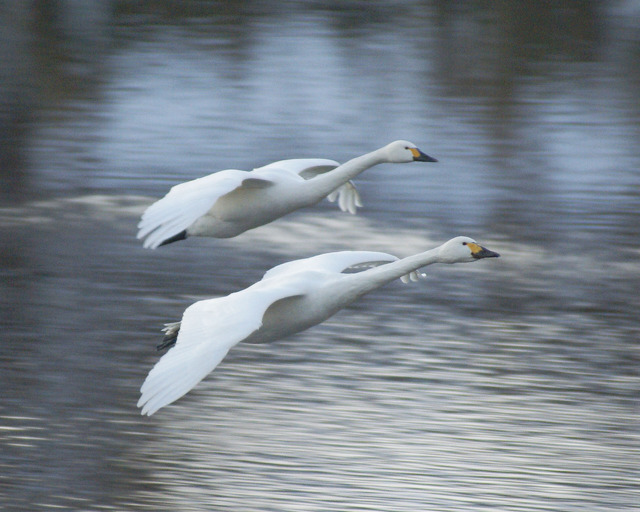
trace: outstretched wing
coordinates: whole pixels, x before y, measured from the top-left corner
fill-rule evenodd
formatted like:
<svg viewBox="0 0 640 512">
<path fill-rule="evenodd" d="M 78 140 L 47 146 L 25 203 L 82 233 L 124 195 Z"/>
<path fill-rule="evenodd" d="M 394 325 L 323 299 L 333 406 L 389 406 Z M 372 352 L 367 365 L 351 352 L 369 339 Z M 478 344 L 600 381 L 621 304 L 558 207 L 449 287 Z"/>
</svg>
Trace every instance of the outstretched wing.
<svg viewBox="0 0 640 512">
<path fill-rule="evenodd" d="M 296 174 L 307 180 L 334 169 L 340 165 L 338 162 L 329 159 L 309 158 L 304 159 L 290 159 L 278 161 L 269 164 L 255 169 L 251 172 L 257 175 L 264 173 L 274 172 L 280 172 L 284 171 Z"/>
<path fill-rule="evenodd" d="M 254 173 L 270 172 L 276 170 L 284 170 L 295 173 L 306 180 L 310 180 L 319 175 L 331 171 L 340 165 L 337 161 L 326 159 L 290 159 L 276 162 L 254 170 Z M 338 201 L 339 209 L 355 214 L 358 207 L 362 206 L 361 199 L 357 190 L 352 181 L 348 181 L 342 185 L 328 195 L 327 199 L 332 202 Z"/>
<path fill-rule="evenodd" d="M 295 281 L 290 280 L 284 283 L 271 283 L 268 287 L 260 282 L 246 289 L 224 297 L 196 302 L 185 310 L 175 346 L 169 350 L 151 370 L 141 388 L 141 397 L 137 405 L 142 408 L 141 414 L 152 415 L 159 409 L 173 402 L 188 392 L 220 363 L 230 349 L 260 327 L 265 312 L 272 303 L 283 298 L 304 295 L 304 290 L 297 286 Z"/>
<path fill-rule="evenodd" d="M 327 253 L 304 259 L 296 260 L 281 264 L 271 269 L 265 273 L 262 280 L 267 280 L 276 277 L 280 277 L 307 270 L 321 270 L 338 273 L 349 272 L 357 272 L 392 262 L 398 260 L 398 257 L 387 253 L 371 251 L 340 251 L 338 252 Z M 425 275 L 417 271 L 413 271 L 401 277 L 402 282 L 417 281 Z"/>
<path fill-rule="evenodd" d="M 274 267 L 265 273 L 262 280 L 265 280 L 307 270 L 321 270 L 332 272 L 340 273 L 350 268 L 358 266 L 375 266 L 374 261 L 378 264 L 382 264 L 397 260 L 398 258 L 387 253 L 367 251 L 341 251 L 337 252 L 327 253 L 308 258 L 287 262 Z"/>
<path fill-rule="evenodd" d="M 145 248 L 155 249 L 167 239 L 179 234 L 208 212 L 220 197 L 242 186 L 246 180 L 248 187 L 262 187 L 271 185 L 268 180 L 251 177 L 247 172 L 233 169 L 229 169 L 174 186 L 164 197 L 151 205 L 144 213 L 138 225 L 139 230 L 137 236 L 138 240 L 146 237 L 143 244 Z"/>
</svg>

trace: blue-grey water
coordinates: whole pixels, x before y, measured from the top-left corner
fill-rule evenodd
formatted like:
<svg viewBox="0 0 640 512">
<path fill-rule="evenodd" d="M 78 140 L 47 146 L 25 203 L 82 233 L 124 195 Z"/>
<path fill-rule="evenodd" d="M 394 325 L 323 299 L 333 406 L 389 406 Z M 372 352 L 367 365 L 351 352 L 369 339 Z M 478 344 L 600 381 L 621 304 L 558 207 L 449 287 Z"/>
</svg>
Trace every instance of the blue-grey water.
<svg viewBox="0 0 640 512">
<path fill-rule="evenodd" d="M 634 1 L 482 2 L 408 1 L 396 2 L 187 2 L 69 1 L 4 2 L 0 8 L 0 227 L 0 328 L 0 510 L 165 511 L 640 511 L 640 299 L 640 4 Z M 305 333 L 268 345 L 239 345 L 192 393 L 148 419 L 136 409 L 140 385 L 158 357 L 159 329 L 197 299 L 224 295 L 252 284 L 269 268 L 284 261 L 338 249 L 381 250 L 403 256 L 431 248 L 460 233 L 471 236 L 503 256 L 471 265 L 432 266 L 422 283 L 388 285 Z M 437 164 L 380 165 L 356 178 L 365 205 L 355 217 L 326 202 L 230 240 L 192 239 L 149 252 L 135 238 L 137 220 L 145 207 L 175 184 L 225 168 L 250 169 L 281 158 L 320 157 L 344 161 L 402 137 L 440 160 Z"/>
</svg>

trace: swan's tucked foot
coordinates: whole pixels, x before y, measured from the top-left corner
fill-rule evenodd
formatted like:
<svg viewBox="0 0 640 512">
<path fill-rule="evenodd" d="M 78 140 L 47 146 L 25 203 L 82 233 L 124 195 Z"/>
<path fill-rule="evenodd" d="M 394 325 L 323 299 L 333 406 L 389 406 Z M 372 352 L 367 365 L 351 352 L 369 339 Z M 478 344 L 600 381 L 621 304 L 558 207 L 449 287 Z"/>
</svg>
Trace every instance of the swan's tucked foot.
<svg viewBox="0 0 640 512">
<path fill-rule="evenodd" d="M 158 247 L 161 246 L 169 244 L 175 242 L 183 240 L 187 238 L 187 230 L 184 230 L 179 233 L 173 236 L 166 239 L 159 244 Z"/>
<path fill-rule="evenodd" d="M 405 275 L 400 278 L 403 283 L 416 282 L 427 277 L 426 274 L 416 270 L 416 271 L 409 272 L 411 273 Z"/>
<path fill-rule="evenodd" d="M 176 343 L 181 324 L 181 322 L 177 322 L 173 323 L 166 323 L 162 331 L 166 333 L 161 343 L 158 344 L 156 348 L 159 351 L 172 347 Z"/>
</svg>

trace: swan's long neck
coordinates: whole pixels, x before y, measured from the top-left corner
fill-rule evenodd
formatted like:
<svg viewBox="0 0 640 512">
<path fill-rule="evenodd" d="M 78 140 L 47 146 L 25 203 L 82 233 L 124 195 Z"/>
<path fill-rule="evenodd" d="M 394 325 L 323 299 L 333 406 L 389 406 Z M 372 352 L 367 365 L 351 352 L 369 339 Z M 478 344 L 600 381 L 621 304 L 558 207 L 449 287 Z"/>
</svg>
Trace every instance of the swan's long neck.
<svg viewBox="0 0 640 512">
<path fill-rule="evenodd" d="M 357 296 L 361 296 L 372 291 L 409 273 L 425 266 L 440 262 L 439 253 L 440 246 L 437 248 L 392 262 L 354 274 L 348 274 L 349 278 L 353 280 L 352 286 Z"/>
<path fill-rule="evenodd" d="M 369 168 L 384 162 L 388 161 L 383 148 L 380 149 L 352 159 L 324 174 L 315 177 L 307 183 L 312 186 L 314 192 L 324 197 L 332 192 L 340 186 Z"/>
</svg>

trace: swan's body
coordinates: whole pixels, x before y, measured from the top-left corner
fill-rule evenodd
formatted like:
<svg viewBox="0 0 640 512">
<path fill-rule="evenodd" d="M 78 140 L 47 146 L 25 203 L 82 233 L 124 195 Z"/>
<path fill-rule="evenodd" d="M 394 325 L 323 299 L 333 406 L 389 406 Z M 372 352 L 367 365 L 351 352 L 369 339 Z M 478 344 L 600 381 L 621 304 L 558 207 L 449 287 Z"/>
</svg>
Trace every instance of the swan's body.
<svg viewBox="0 0 640 512">
<path fill-rule="evenodd" d="M 165 340 L 159 347 L 172 347 L 152 369 L 141 388 L 142 395 L 138 403 L 143 413 L 150 415 L 184 395 L 217 366 L 231 348 L 239 342 L 262 343 L 276 340 L 304 330 L 325 320 L 363 295 L 395 279 L 409 277 L 415 280 L 421 267 L 435 263 L 462 263 L 499 255 L 480 246 L 468 237 L 458 237 L 432 250 L 402 259 L 385 253 L 357 251 L 334 252 L 282 264 L 268 271 L 259 282 L 243 290 L 224 297 L 196 302 L 185 310 L 181 323 L 167 324 Z M 343 273 L 347 268 L 372 267 L 356 273 Z"/>
<path fill-rule="evenodd" d="M 424 154 L 412 143 L 405 141 L 396 141 L 380 149 L 353 159 L 341 165 L 334 160 L 322 159 L 297 159 L 280 161 L 247 172 L 233 169 L 225 170 L 194 180 L 174 186 L 165 197 L 154 203 L 145 211 L 139 224 L 138 239 L 145 238 L 144 247 L 153 248 L 192 236 L 202 236 L 220 238 L 234 237 L 248 230 L 268 223 L 298 209 L 316 204 L 327 196 L 332 201 L 338 198 L 341 209 L 355 213 L 356 207 L 361 205 L 359 196 L 351 180 L 365 170 L 375 165 L 386 162 L 399 163 L 418 161 L 432 162 L 436 160 Z"/>
</svg>

